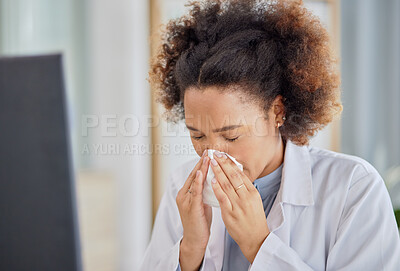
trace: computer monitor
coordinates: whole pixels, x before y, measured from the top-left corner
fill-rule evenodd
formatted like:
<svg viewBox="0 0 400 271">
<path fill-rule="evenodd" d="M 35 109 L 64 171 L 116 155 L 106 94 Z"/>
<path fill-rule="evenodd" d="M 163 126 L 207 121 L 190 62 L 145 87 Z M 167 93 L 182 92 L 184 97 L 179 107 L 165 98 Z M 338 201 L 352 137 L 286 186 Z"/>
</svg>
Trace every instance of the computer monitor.
<svg viewBox="0 0 400 271">
<path fill-rule="evenodd" d="M 67 123 L 66 96 L 63 80 L 62 58 L 60 54 L 40 56 L 0 57 L 0 270 L 76 271 L 81 270 L 80 246 L 75 196 L 74 177 L 71 160 L 71 150 Z"/>
</svg>

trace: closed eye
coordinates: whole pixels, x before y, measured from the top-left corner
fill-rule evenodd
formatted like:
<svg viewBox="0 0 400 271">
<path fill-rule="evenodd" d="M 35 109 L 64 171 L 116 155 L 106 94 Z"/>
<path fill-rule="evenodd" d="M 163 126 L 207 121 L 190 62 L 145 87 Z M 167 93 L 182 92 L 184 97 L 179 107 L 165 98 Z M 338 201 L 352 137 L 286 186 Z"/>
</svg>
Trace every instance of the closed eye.
<svg viewBox="0 0 400 271">
<path fill-rule="evenodd" d="M 225 138 L 227 141 L 232 142 L 236 141 L 239 137 L 235 137 L 237 138 Z M 199 139 L 203 138 L 203 136 L 197 137 L 193 136 L 191 137 L 195 140 L 201 140 Z"/>
<path fill-rule="evenodd" d="M 200 140 L 203 136 L 198 137 L 192 136 L 192 138 L 196 140 Z"/>
<path fill-rule="evenodd" d="M 225 139 L 231 142 L 237 141 L 236 140 L 240 137 L 235 137 L 237 138 L 233 138 L 231 139 L 227 138 Z"/>
</svg>

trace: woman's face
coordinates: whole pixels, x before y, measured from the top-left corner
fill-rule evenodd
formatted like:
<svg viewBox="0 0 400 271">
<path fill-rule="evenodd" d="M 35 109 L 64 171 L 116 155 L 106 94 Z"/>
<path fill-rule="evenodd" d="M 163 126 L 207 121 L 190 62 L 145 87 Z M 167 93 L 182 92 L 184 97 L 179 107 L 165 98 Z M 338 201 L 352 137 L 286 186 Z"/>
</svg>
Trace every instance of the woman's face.
<svg viewBox="0 0 400 271">
<path fill-rule="evenodd" d="M 280 95 L 276 98 L 268 113 L 269 121 L 265 118 L 265 115 L 259 106 L 241 99 L 241 92 L 219 92 L 216 87 L 209 87 L 202 91 L 192 88 L 186 90 L 184 98 L 185 118 L 186 125 L 189 130 L 192 143 L 198 155 L 201 156 L 205 149 L 215 149 L 227 153 L 236 158 L 237 161 L 243 165 L 243 170 L 246 175 L 253 183 L 255 179 L 265 176 L 270 173 L 283 163 L 284 146 L 282 139 L 276 126 L 278 121 L 282 124 L 282 120 L 284 109 Z"/>
</svg>

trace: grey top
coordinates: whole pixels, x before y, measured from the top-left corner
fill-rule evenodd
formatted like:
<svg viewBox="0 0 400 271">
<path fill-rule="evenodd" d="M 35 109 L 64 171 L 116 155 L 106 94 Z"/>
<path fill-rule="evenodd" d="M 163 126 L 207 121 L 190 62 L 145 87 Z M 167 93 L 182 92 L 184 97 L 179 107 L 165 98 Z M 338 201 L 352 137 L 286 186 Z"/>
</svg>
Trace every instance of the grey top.
<svg viewBox="0 0 400 271">
<path fill-rule="evenodd" d="M 278 191 L 280 187 L 282 171 L 283 162 L 278 168 L 269 174 L 260 178 L 256 179 L 253 184 L 259 192 L 262 199 L 265 213 L 267 217 L 270 210 L 276 197 Z M 224 253 L 223 266 L 222 270 L 237 271 L 247 271 L 250 263 L 243 254 L 236 242 L 232 239 L 227 230 L 225 228 L 225 236 Z"/>
</svg>

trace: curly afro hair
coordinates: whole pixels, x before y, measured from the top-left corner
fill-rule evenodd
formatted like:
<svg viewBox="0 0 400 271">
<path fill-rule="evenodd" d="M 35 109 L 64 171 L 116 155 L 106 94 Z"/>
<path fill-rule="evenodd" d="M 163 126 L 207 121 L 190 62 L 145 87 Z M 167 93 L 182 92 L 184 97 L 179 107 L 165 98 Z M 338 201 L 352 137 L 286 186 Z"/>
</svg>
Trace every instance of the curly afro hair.
<svg viewBox="0 0 400 271">
<path fill-rule="evenodd" d="M 253 96 L 267 114 L 276 95 L 281 95 L 285 109 L 286 122 L 279 128 L 283 140 L 290 140 L 298 145 L 309 145 L 309 139 L 341 113 L 343 108 L 340 99 L 340 79 L 337 59 L 330 47 L 328 33 L 317 17 L 305 8 L 302 1 L 286 0 L 264 1 L 244 0 L 206 1 L 192 1 L 185 5 L 191 8 L 188 14 L 168 22 L 161 36 L 162 42 L 156 57 L 152 61 L 149 74 L 151 83 L 155 84 L 156 91 L 156 101 L 162 104 L 166 110 L 163 116 L 167 121 L 176 123 L 184 118 L 184 108 L 183 99 L 185 91 L 188 87 L 195 87 L 199 89 L 209 86 L 219 86 L 225 90 L 230 86 L 239 85 L 248 98 Z"/>
</svg>

